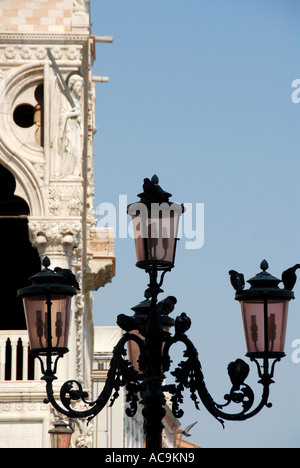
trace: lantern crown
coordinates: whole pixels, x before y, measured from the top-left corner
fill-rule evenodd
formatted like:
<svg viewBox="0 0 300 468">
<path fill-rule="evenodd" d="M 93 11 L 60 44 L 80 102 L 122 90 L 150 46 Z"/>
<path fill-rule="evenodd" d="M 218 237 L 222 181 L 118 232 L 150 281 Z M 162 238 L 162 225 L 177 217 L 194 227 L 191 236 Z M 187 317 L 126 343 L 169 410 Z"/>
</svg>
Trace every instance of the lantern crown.
<svg viewBox="0 0 300 468">
<path fill-rule="evenodd" d="M 271 296 L 275 298 L 280 298 L 288 300 L 294 299 L 294 292 L 285 288 L 280 288 L 278 284 L 282 282 L 282 280 L 274 276 L 267 271 L 269 267 L 267 260 L 263 260 L 260 265 L 261 271 L 247 281 L 250 285 L 250 289 L 241 290 L 236 293 L 235 298 L 236 300 L 240 301 L 249 299 L 253 299 L 265 296 Z"/>
<path fill-rule="evenodd" d="M 252 278 L 247 281 L 251 286 L 251 289 L 258 288 L 278 288 L 278 286 L 281 281 L 281 280 L 275 277 L 269 273 L 267 271 L 269 267 L 267 260 L 263 260 L 260 265 L 260 267 L 262 271 L 260 272 Z"/>
<path fill-rule="evenodd" d="M 66 294 L 70 296 L 73 296 L 77 294 L 76 289 L 72 286 L 66 283 L 65 278 L 60 274 L 48 268 L 52 264 L 47 256 L 43 260 L 42 265 L 44 268 L 38 273 L 29 278 L 32 283 L 32 285 L 23 288 L 18 291 L 18 296 L 22 298 L 33 295 L 37 295 L 45 293 L 47 288 L 49 293 L 60 294 Z"/>
</svg>

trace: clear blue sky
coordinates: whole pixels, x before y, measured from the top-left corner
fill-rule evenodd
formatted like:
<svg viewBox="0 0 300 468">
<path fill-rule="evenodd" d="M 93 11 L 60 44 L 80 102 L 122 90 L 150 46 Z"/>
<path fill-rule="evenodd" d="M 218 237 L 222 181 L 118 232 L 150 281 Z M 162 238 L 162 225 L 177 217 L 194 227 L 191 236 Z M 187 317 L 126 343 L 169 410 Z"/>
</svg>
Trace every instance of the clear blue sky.
<svg viewBox="0 0 300 468">
<path fill-rule="evenodd" d="M 111 202 L 118 208 L 119 195 L 127 195 L 129 203 L 136 200 L 144 178 L 157 174 L 163 187 L 174 195 L 172 200 L 187 203 L 205 203 L 205 241 L 202 249 L 186 250 L 184 238 L 179 242 L 175 268 L 165 276 L 164 295 L 177 295 L 176 315 L 186 311 L 193 323 L 189 335 L 199 351 L 207 386 L 213 397 L 220 403 L 231 387 L 226 369 L 229 362 L 246 353 L 239 303 L 234 300 L 234 292 L 229 282 L 228 269 L 235 269 L 244 273 L 247 280 L 258 273 L 261 260 L 268 259 L 271 274 L 280 277 L 282 271 L 300 261 L 299 187 L 300 167 L 300 105 L 292 102 L 292 82 L 300 77 L 300 4 L 298 0 L 91 0 L 93 33 L 99 35 L 114 35 L 114 44 L 98 44 L 94 75 L 109 75 L 111 83 L 97 85 L 97 133 L 95 139 L 95 209 L 101 202 Z M 275 376 L 276 384 L 271 386 L 272 409 L 265 409 L 257 416 L 247 422 L 227 422 L 225 431 L 202 406 L 200 412 L 195 411 L 186 393 L 182 426 L 198 421 L 189 440 L 203 447 L 300 447 L 300 365 L 292 362 L 292 341 L 300 338 L 300 278 L 295 290 L 296 300 L 291 302 L 286 345 L 286 358 L 278 364 Z M 130 308 L 142 300 L 147 281 L 147 274 L 135 267 L 134 240 L 116 238 L 117 275 L 113 282 L 95 294 L 94 320 L 96 325 L 114 325 L 118 313 L 129 313 Z M 261 392 L 254 363 L 249 381 L 259 398 Z M 181 350 L 176 350 L 174 360 L 178 362 Z"/>
</svg>

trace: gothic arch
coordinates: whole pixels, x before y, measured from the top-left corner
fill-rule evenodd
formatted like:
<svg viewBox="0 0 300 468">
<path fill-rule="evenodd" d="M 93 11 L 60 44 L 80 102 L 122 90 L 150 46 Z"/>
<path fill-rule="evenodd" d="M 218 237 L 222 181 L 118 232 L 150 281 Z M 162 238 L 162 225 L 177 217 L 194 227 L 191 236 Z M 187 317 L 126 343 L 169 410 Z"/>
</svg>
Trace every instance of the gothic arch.
<svg viewBox="0 0 300 468">
<path fill-rule="evenodd" d="M 3 157 L 1 150 L 1 138 L 0 141 L 0 164 L 8 169 L 13 175 L 16 181 L 16 185 L 15 194 L 19 196 L 25 200 L 28 204 L 31 216 L 44 216 L 45 212 L 45 205 L 40 186 L 38 182 L 26 165 L 12 159 L 8 160 L 7 158 Z"/>
</svg>

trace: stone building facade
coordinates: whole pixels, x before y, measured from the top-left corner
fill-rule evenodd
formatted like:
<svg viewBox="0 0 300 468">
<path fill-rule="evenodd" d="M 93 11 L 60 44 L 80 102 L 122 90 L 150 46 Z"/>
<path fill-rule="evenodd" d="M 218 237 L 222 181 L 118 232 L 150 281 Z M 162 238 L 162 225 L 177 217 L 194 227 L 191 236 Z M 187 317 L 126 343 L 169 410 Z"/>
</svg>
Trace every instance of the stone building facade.
<svg viewBox="0 0 300 468">
<path fill-rule="evenodd" d="M 76 275 L 82 289 L 72 302 L 72 315 L 69 345 L 70 351 L 60 363 L 57 391 L 64 380 L 77 379 L 90 393 L 94 342 L 94 329 L 92 313 L 92 292 L 110 281 L 115 273 L 114 241 L 111 229 L 97 229 L 93 207 L 94 185 L 93 160 L 94 156 L 93 137 L 95 130 L 95 82 L 91 71 L 95 55 L 95 37 L 91 36 L 90 19 L 90 5 L 88 0 L 39 0 L 35 1 L 0 0 L 0 256 L 2 268 L 2 313 L 0 317 L 0 447 L 49 447 L 48 431 L 57 415 L 42 401 L 45 397 L 45 383 L 39 381 L 41 371 L 28 353 L 28 339 L 21 301 L 16 299 L 16 290 L 28 284 L 28 278 L 39 271 L 43 257 L 47 255 L 53 265 L 71 269 Z M 75 438 L 88 445 L 91 440 L 86 428 L 77 424 L 73 446 L 77 444 Z"/>
</svg>

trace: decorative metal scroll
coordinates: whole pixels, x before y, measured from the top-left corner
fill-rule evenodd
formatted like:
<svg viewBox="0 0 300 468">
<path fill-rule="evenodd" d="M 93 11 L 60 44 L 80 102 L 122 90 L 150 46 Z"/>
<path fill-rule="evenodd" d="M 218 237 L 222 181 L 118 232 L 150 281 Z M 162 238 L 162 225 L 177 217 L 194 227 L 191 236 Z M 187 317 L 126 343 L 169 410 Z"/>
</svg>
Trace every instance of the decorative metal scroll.
<svg viewBox="0 0 300 468">
<path fill-rule="evenodd" d="M 254 392 L 245 382 L 250 370 L 249 365 L 240 359 L 229 364 L 228 371 L 232 386 L 230 392 L 224 396 L 225 404 L 219 404 L 215 402 L 207 389 L 197 351 L 194 345 L 181 328 L 177 326 L 174 336 L 169 336 L 164 345 L 162 356 L 162 373 L 169 372 L 171 363 L 170 350 L 173 345 L 180 342 L 184 344 L 186 348 L 183 356 L 185 360 L 181 361 L 176 369 L 171 373 L 175 379 L 175 384 L 162 386 L 162 391 L 171 394 L 172 410 L 175 417 L 180 418 L 185 414 L 180 407 L 183 402 L 183 393 L 186 388 L 190 391 L 191 398 L 195 405 L 196 409 L 200 410 L 200 401 L 209 412 L 224 426 L 224 420 L 239 421 L 249 419 L 260 411 L 264 406 L 271 407 L 272 405 L 268 402 L 270 385 L 273 381 L 275 363 L 281 359 L 275 359 L 269 373 L 268 359 L 261 368 L 257 360 L 253 359 L 256 363 L 260 379 L 259 383 L 263 384 L 263 392 L 260 403 L 253 410 L 254 400 Z M 145 371 L 145 341 L 132 333 L 125 333 L 114 349 L 105 385 L 103 390 L 96 400 L 92 402 L 88 401 L 88 395 L 83 389 L 81 384 L 73 379 L 64 383 L 60 391 L 60 397 L 61 405 L 55 400 L 52 383 L 56 378 L 55 376 L 59 355 L 56 360 L 53 371 L 47 367 L 45 371 L 41 358 L 43 377 L 47 384 L 47 399 L 44 403 L 51 403 L 56 410 L 71 418 L 88 418 L 89 422 L 109 403 L 111 407 L 119 396 L 121 387 L 126 389 L 126 399 L 130 406 L 126 409 L 127 416 L 132 417 L 136 414 L 139 402 L 143 404 L 143 393 L 145 389 L 145 375 L 136 371 L 132 365 L 126 357 L 126 346 L 128 341 L 135 341 L 140 351 L 141 370 Z M 241 411 L 235 414 L 229 414 L 224 411 L 231 403 L 241 405 Z M 81 400 L 88 409 L 78 412 L 73 405 Z"/>
</svg>

